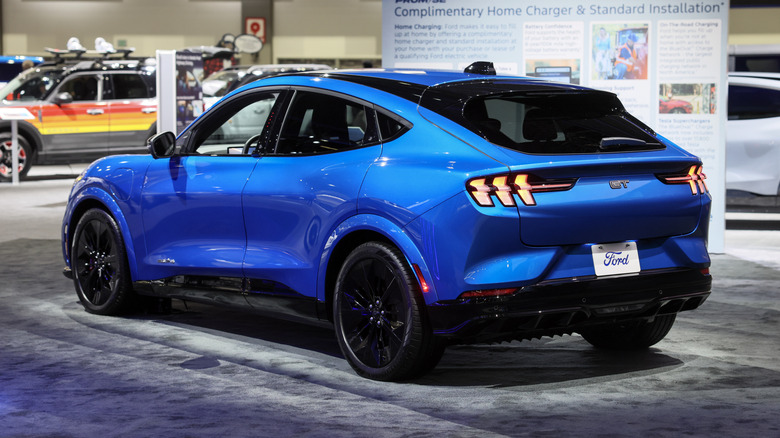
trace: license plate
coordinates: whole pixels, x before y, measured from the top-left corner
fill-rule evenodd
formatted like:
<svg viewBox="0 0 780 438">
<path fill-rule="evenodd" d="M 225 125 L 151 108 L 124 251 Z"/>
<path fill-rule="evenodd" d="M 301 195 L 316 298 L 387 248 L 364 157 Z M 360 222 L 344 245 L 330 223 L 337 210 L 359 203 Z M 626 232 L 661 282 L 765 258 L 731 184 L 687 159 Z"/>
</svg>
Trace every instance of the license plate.
<svg viewBox="0 0 780 438">
<path fill-rule="evenodd" d="M 639 272 L 641 269 L 636 242 L 620 242 L 622 243 L 596 244 L 591 247 L 595 273 L 598 276 L 604 276 Z"/>
</svg>

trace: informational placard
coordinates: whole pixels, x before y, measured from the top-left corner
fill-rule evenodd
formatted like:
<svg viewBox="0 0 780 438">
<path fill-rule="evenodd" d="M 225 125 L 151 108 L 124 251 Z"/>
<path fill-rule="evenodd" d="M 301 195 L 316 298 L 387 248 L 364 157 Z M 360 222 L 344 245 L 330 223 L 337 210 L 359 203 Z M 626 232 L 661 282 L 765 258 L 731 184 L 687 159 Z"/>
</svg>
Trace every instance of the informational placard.
<svg viewBox="0 0 780 438">
<path fill-rule="evenodd" d="M 201 53 L 184 51 L 176 51 L 176 107 L 177 133 L 181 133 L 183 129 L 203 113 L 204 109 L 202 87 L 199 79 L 203 74 L 203 56 Z"/>
<path fill-rule="evenodd" d="M 724 252 L 725 208 L 725 132 L 727 79 L 726 56 L 729 2 L 717 0 L 677 1 L 662 2 L 627 0 L 574 1 L 570 0 L 481 0 L 383 0 L 383 68 L 428 68 L 461 70 L 474 61 L 492 61 L 498 73 L 530 76 L 606 90 L 617 94 L 628 110 L 664 136 L 702 159 L 713 201 L 709 245 L 710 252 Z"/>
</svg>

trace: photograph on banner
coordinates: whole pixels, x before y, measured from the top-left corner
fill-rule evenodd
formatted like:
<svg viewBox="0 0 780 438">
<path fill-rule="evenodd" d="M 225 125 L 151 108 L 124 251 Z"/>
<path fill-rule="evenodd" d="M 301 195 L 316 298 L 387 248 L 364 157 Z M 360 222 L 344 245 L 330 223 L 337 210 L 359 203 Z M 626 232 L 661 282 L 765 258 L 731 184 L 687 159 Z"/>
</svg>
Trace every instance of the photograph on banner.
<svg viewBox="0 0 780 438">
<path fill-rule="evenodd" d="M 591 80 L 628 79 L 648 79 L 648 56 L 650 49 L 649 40 L 649 23 L 604 23 L 593 23 L 591 27 L 592 40 L 591 53 Z"/>
<path fill-rule="evenodd" d="M 659 89 L 659 114 L 715 114 L 717 105 L 716 92 L 716 84 L 712 83 L 706 84 L 691 84 L 661 83 Z"/>
<path fill-rule="evenodd" d="M 180 132 L 200 115 L 204 109 L 202 88 L 199 78 L 203 73 L 203 61 L 202 54 L 198 53 L 189 53 L 185 51 L 176 51 L 176 108 L 177 132 Z"/>
<path fill-rule="evenodd" d="M 525 67 L 526 75 L 552 81 L 573 84 L 580 84 L 580 71 L 581 59 L 525 59 Z"/>
<path fill-rule="evenodd" d="M 522 42 L 522 54 L 525 69 L 524 75 L 532 77 L 541 77 L 565 83 L 580 84 L 582 58 L 585 39 L 583 22 L 528 22 L 523 24 Z"/>
</svg>

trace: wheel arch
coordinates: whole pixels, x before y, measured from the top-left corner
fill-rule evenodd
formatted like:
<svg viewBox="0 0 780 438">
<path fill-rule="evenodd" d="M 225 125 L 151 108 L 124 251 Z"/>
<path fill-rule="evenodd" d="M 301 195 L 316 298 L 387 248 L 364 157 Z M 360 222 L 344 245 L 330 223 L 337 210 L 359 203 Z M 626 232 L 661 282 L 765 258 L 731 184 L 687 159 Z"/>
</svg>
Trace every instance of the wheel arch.
<svg viewBox="0 0 780 438">
<path fill-rule="evenodd" d="M 420 251 L 409 235 L 403 229 L 387 219 L 373 215 L 358 215 L 348 219 L 338 226 L 329 237 L 328 242 L 322 253 L 318 278 L 318 297 L 325 302 L 327 319 L 332 321 L 332 312 L 330 312 L 337 277 L 343 263 L 349 254 L 361 244 L 372 241 L 379 241 L 393 245 L 401 251 L 420 282 L 420 273 L 429 287 L 429 291 L 423 294 L 423 299 L 429 304 L 438 300 L 431 278 L 430 272 Z M 419 272 L 415 271 L 414 266 L 419 267 Z"/>
<path fill-rule="evenodd" d="M 40 133 L 35 126 L 28 122 L 21 119 L 18 123 L 18 134 L 25 139 L 32 150 L 32 156 L 33 162 L 37 161 L 42 143 L 42 138 Z M 0 134 L 6 134 L 11 135 L 11 121 L 0 121 Z"/>
<path fill-rule="evenodd" d="M 137 264 L 134 243 L 130 234 L 128 224 L 120 207 L 108 192 L 96 187 L 88 187 L 80 192 L 77 196 L 78 202 L 69 205 L 63 225 L 63 252 L 66 263 L 70 266 L 71 258 L 70 249 L 72 245 L 73 234 L 79 221 L 87 211 L 97 208 L 102 210 L 109 214 L 117 223 L 120 229 L 123 241 L 127 254 L 127 261 L 129 266 L 132 280 L 137 278 Z"/>
</svg>

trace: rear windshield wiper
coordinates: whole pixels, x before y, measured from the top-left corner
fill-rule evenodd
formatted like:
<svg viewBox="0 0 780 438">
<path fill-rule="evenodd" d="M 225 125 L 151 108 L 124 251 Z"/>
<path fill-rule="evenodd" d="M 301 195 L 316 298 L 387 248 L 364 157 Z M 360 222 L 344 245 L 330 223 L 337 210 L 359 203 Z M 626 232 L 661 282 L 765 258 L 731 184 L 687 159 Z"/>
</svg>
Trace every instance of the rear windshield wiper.
<svg viewBox="0 0 780 438">
<path fill-rule="evenodd" d="M 629 137 L 605 137 L 600 141 L 599 150 L 608 150 L 617 149 L 621 147 L 625 147 L 646 146 L 647 142 L 643 140 Z"/>
</svg>

